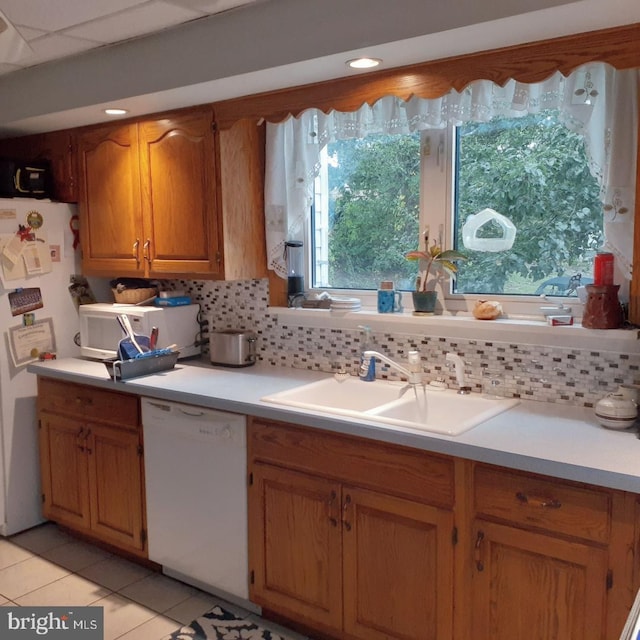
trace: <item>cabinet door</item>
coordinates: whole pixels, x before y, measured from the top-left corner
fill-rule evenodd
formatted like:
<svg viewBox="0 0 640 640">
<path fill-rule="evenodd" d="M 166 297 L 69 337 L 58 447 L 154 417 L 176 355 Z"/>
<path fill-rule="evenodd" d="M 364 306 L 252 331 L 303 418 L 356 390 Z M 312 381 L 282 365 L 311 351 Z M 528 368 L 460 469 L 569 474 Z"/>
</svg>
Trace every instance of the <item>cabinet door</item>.
<svg viewBox="0 0 640 640">
<path fill-rule="evenodd" d="M 52 199 L 62 202 L 74 203 L 78 201 L 76 154 L 77 150 L 76 137 L 74 132 L 70 130 L 63 130 L 46 133 L 34 138 L 34 151 L 32 155 L 33 160 L 43 159 L 49 161 L 51 169 L 52 187 Z"/>
<path fill-rule="evenodd" d="M 136 124 L 102 127 L 84 132 L 79 139 L 79 171 L 80 175 L 79 196 L 80 227 L 84 273 L 91 275 L 143 275 L 145 266 L 143 259 L 143 236 L 140 195 L 137 128 Z"/>
<path fill-rule="evenodd" d="M 66 417 L 40 412 L 39 440 L 43 497 L 43 513 L 45 517 L 75 528 L 89 529 L 90 524 L 90 511 L 87 467 L 86 444 L 87 429 L 83 422 Z"/>
<path fill-rule="evenodd" d="M 600 640 L 604 637 L 607 570 L 607 551 L 599 547 L 569 541 L 544 534 L 525 531 L 512 527 L 477 521 L 474 530 L 475 547 L 474 570 L 472 578 L 472 626 L 475 637 L 488 640 L 512 640 L 516 638 L 528 638 L 544 640 Z"/>
<path fill-rule="evenodd" d="M 212 111 L 207 110 L 139 123 L 141 177 L 146 249 L 151 273 L 160 276 L 168 274 L 199 273 L 214 274 L 220 271 L 220 248 L 217 212 L 215 152 Z"/>
<path fill-rule="evenodd" d="M 453 613 L 453 515 L 450 511 L 378 493 L 350 487 L 343 487 L 343 549 L 344 629 L 350 636 L 368 640 L 399 639 L 432 640 L 438 638 L 451 638 Z"/>
<path fill-rule="evenodd" d="M 87 442 L 87 451 L 90 486 L 91 510 L 91 528 L 93 533 L 108 542 L 122 546 L 142 549 L 144 545 L 144 537 L 142 473 L 140 438 L 138 433 L 94 424 L 90 424 L 90 435 Z"/>
<path fill-rule="evenodd" d="M 250 566 L 254 575 L 250 589 L 252 601 L 318 629 L 339 630 L 342 624 L 341 546 L 339 485 L 317 477 L 257 463 L 253 468 L 253 482 L 249 490 Z"/>
</svg>

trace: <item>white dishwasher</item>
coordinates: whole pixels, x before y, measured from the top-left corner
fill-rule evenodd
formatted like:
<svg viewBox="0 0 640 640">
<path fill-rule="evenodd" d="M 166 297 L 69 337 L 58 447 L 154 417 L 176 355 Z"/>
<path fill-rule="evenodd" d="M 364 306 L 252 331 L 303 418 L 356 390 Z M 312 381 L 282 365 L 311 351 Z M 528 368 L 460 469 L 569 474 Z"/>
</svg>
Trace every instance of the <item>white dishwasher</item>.
<svg viewBox="0 0 640 640">
<path fill-rule="evenodd" d="M 246 420 L 245 416 L 189 405 L 142 397 L 142 408 L 149 559 L 163 565 L 163 573 L 220 595 L 238 597 L 246 607 L 248 600 L 247 482 L 246 455 Z"/>
</svg>

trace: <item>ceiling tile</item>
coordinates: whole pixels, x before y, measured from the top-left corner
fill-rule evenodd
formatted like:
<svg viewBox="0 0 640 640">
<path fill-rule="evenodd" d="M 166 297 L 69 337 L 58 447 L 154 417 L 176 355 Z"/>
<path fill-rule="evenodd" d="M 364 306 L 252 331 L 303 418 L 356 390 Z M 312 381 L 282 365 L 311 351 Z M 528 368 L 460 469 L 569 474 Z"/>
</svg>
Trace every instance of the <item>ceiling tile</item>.
<svg viewBox="0 0 640 640">
<path fill-rule="evenodd" d="M 42 30 L 17 25 L 16 29 L 19 33 L 26 41 L 30 41 L 47 34 L 47 32 Z"/>
<path fill-rule="evenodd" d="M 14 71 L 15 71 L 21 68 L 21 67 L 16 65 L 5 63 L 0 63 L 0 75 Z"/>
<path fill-rule="evenodd" d="M 67 0 L 63 3 L 58 1 L 46 0 L 0 0 L 0 10 L 15 24 L 51 31 L 55 31 L 108 15 L 112 13 L 142 4 L 147 0 Z"/>
<path fill-rule="evenodd" d="M 193 19 L 203 17 L 201 13 L 161 1 L 154 1 L 125 11 L 65 30 L 64 34 L 106 43 L 122 40 L 164 29 Z"/>
<path fill-rule="evenodd" d="M 174 4 L 178 4 L 187 7 L 200 10 L 204 12 L 212 14 L 216 13 L 240 6 L 254 3 L 263 0 L 171 0 Z"/>
<path fill-rule="evenodd" d="M 27 56 L 20 60 L 20 66 L 28 66 L 38 64 L 47 61 L 72 55 L 92 48 L 100 45 L 100 43 L 54 34 L 50 34 L 31 41 L 29 45 L 33 51 L 33 55 Z"/>
</svg>

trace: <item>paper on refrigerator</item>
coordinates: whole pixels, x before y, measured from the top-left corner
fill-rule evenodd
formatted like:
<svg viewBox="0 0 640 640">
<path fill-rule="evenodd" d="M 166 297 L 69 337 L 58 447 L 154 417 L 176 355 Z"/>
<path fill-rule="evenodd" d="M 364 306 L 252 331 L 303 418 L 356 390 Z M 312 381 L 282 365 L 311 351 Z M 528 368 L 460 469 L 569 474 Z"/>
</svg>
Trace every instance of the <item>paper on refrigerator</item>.
<svg viewBox="0 0 640 640">
<path fill-rule="evenodd" d="M 15 367 L 25 366 L 31 362 L 37 361 L 41 353 L 50 352 L 55 354 L 56 350 L 55 337 L 52 318 L 46 318 L 35 322 L 33 325 L 25 326 L 20 325 L 18 326 L 10 327 L 7 332 L 8 336 L 9 348 L 12 360 Z"/>
<path fill-rule="evenodd" d="M 35 240 L 22 241 L 17 234 L 10 233 L 8 234 L 0 234 L 0 278 L 3 283 L 24 279 L 30 276 L 39 275 L 52 271 L 51 249 L 45 235 L 39 234 Z"/>
</svg>

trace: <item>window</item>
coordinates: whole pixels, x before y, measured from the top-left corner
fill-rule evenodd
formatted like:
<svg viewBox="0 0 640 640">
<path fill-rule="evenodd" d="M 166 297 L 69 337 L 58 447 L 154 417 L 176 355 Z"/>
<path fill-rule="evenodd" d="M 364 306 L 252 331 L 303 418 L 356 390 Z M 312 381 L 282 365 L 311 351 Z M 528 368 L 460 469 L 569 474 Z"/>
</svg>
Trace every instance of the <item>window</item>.
<svg viewBox="0 0 640 640">
<path fill-rule="evenodd" d="M 316 182 L 313 230 L 315 254 L 312 272 L 313 286 L 352 289 L 377 289 L 381 280 L 392 280 L 399 288 L 411 288 L 416 268 L 404 259 L 404 253 L 415 248 L 419 233 L 421 168 L 420 163 L 420 133 L 406 135 L 378 135 L 338 141 L 326 146 L 321 156 L 321 170 Z"/>
<path fill-rule="evenodd" d="M 454 203 L 454 244 L 468 255 L 469 260 L 461 265 L 453 290 L 457 293 L 532 295 L 575 295 L 577 287 L 591 282 L 592 259 L 603 242 L 603 217 L 597 180 L 590 172 L 583 138 L 562 124 L 556 111 L 516 118 L 499 118 L 487 123 L 468 123 L 456 128 L 454 167 L 455 194 Z M 515 228 L 514 244 L 507 249 L 505 225 L 511 222 Z M 488 208 L 500 216 L 485 215 L 485 223 L 471 228 L 479 213 Z M 476 241 L 481 250 L 473 250 Z"/>
<path fill-rule="evenodd" d="M 283 250 L 288 240 L 303 240 L 306 251 L 313 254 L 305 280 L 309 286 L 376 289 L 382 280 L 393 280 L 398 287 L 412 290 L 417 264 L 404 260 L 404 253 L 421 247 L 420 232 L 428 225 L 431 238 L 468 254 L 453 289 L 439 287 L 448 310 L 469 312 L 476 298 L 501 295 L 507 313 L 530 313 L 539 293 L 575 296 L 576 285 L 588 283 L 594 251 L 602 246 L 615 254 L 616 282 L 621 282 L 621 298 L 624 302 L 633 268 L 633 252 L 637 142 L 637 100 L 640 75 L 634 70 L 617 71 L 601 63 L 589 63 L 565 77 L 560 72 L 539 83 L 523 84 L 511 79 L 501 86 L 483 79 L 434 99 L 385 97 L 352 112 L 309 110 L 275 125 L 267 124 L 265 191 L 265 217 L 269 269 L 286 278 Z M 456 130 L 451 123 L 464 123 Z"/>
<path fill-rule="evenodd" d="M 469 261 L 460 264 L 458 277 L 448 294 L 519 295 L 576 295 L 576 287 L 590 282 L 591 262 L 603 239 L 602 209 L 597 181 L 590 173 L 583 138 L 563 125 L 555 111 L 515 118 L 498 118 L 486 123 L 469 123 L 439 131 L 394 135 L 376 135 L 337 141 L 326 145 L 321 156 L 321 171 L 316 181 L 313 223 L 313 243 L 312 286 L 349 289 L 377 289 L 381 280 L 392 280 L 399 289 L 412 290 L 417 266 L 403 257 L 405 253 L 419 247 L 420 231 L 428 224 L 433 238 L 468 255 Z M 515 230 L 513 246 L 506 250 L 501 242 L 511 227 Z M 484 222 L 472 225 L 486 209 Z"/>
</svg>

